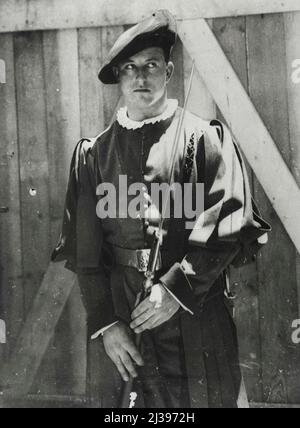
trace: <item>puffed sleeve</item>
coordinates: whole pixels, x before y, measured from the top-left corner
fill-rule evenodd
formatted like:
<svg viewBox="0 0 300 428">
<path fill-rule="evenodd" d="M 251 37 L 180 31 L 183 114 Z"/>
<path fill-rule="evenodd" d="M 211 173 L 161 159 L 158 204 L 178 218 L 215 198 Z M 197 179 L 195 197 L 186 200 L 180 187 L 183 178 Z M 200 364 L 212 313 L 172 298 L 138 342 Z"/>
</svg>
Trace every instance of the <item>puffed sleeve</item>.
<svg viewBox="0 0 300 428">
<path fill-rule="evenodd" d="M 189 236 L 188 250 L 181 263 L 174 264 L 168 272 L 160 278 L 161 283 L 187 308 L 194 314 L 201 312 L 205 298 L 211 287 L 227 267 L 238 257 L 239 253 L 266 234 L 270 229 L 269 225 L 263 221 L 253 209 L 250 187 L 245 166 L 240 152 L 234 142 L 228 129 L 218 121 L 214 121 L 208 126 L 198 144 L 197 153 L 195 157 L 195 170 L 194 177 L 201 177 L 204 183 L 204 211 L 199 215 Z"/>
<path fill-rule="evenodd" d="M 69 181 L 66 195 L 62 229 L 58 244 L 52 254 L 52 262 L 67 260 L 65 267 L 77 274 L 83 302 L 87 312 L 88 329 L 91 334 L 116 321 L 110 286 L 110 280 L 109 275 L 106 271 L 102 261 L 103 233 L 101 221 L 96 214 L 96 159 L 93 154 L 91 140 L 81 140 L 76 147 L 71 162 Z"/>
</svg>

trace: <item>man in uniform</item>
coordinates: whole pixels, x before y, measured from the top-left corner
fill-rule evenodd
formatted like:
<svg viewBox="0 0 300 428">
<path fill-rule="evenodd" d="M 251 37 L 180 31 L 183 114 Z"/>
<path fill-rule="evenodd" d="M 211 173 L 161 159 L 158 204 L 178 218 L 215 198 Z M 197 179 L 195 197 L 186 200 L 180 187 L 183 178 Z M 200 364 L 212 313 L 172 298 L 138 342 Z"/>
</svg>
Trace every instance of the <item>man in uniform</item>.
<svg viewBox="0 0 300 428">
<path fill-rule="evenodd" d="M 82 296 L 87 312 L 88 331 L 97 344 L 102 340 L 108 358 L 102 356 L 101 364 L 103 377 L 90 367 L 91 377 L 101 383 L 108 372 L 103 370 L 108 360 L 114 364 L 119 379 L 127 382 L 131 376 L 137 380 L 138 402 L 144 407 L 237 407 L 241 384 L 236 331 L 228 305 L 228 292 L 224 273 L 229 265 L 254 248 L 269 228 L 253 207 L 245 167 L 240 153 L 227 128 L 216 120 L 208 122 L 186 112 L 183 122 L 173 168 L 170 168 L 176 133 L 182 112 L 176 100 L 168 99 L 167 90 L 174 68 L 169 56 L 176 41 L 176 26 L 173 17 L 166 11 L 159 11 L 148 19 L 128 30 L 117 40 L 99 74 L 99 78 L 103 84 L 119 84 L 125 103 L 110 127 L 94 139 L 83 139 L 77 144 L 72 161 L 61 239 L 53 255 L 53 260 L 67 260 L 66 267 L 77 273 Z M 176 218 L 173 210 L 164 223 L 162 244 L 153 288 L 148 297 L 136 307 L 136 298 L 143 285 L 146 262 L 163 210 L 151 199 L 151 184 L 170 183 L 203 183 L 203 210 L 194 217 L 194 229 L 187 229 L 187 218 Z M 118 195 L 122 191 L 120 177 L 126 181 L 128 187 L 141 182 L 145 207 L 135 216 L 124 215 L 122 204 L 116 204 L 116 216 L 102 216 L 108 194 L 100 190 L 103 183 L 112 184 Z M 135 344 L 135 335 L 142 333 L 142 343 L 139 350 Z M 133 200 L 133 194 L 128 194 L 128 206 Z M 175 196 L 171 191 L 171 198 L 173 203 Z M 113 385 L 118 392 L 118 382 Z"/>
</svg>

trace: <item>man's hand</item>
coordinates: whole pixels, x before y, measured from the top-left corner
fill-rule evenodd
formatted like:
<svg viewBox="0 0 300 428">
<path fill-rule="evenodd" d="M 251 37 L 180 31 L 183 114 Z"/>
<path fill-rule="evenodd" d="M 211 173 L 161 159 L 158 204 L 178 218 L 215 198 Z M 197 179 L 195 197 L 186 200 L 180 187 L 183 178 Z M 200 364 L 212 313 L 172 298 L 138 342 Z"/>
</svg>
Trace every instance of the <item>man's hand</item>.
<svg viewBox="0 0 300 428">
<path fill-rule="evenodd" d="M 161 284 L 155 284 L 152 289 L 151 295 L 142 302 L 132 313 L 132 318 L 133 320 L 130 326 L 134 331 L 137 334 L 141 333 L 146 330 L 151 330 L 163 324 L 173 317 L 180 307 L 180 305 L 165 289 Z"/>
<path fill-rule="evenodd" d="M 119 322 L 103 333 L 103 341 L 106 353 L 113 362 L 117 368 L 124 381 L 127 382 L 130 376 L 134 378 L 138 376 L 135 365 L 141 366 L 145 365 L 142 358 L 132 339 L 132 332 L 123 322 Z"/>
</svg>

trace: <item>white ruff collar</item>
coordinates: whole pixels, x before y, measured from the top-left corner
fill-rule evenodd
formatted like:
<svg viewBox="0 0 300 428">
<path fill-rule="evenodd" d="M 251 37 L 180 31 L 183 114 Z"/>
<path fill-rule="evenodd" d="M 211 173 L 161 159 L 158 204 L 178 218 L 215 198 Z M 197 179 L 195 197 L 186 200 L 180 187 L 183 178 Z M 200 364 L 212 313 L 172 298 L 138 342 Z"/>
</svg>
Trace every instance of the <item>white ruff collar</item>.
<svg viewBox="0 0 300 428">
<path fill-rule="evenodd" d="M 117 114 L 117 120 L 120 125 L 124 128 L 131 130 L 136 130 L 141 128 L 145 125 L 150 124 L 154 124 L 167 119 L 171 118 L 175 113 L 178 107 L 178 100 L 174 99 L 170 99 L 168 102 L 168 106 L 166 110 L 160 115 L 143 121 L 137 121 L 131 120 L 128 116 L 128 111 L 127 107 L 124 107 L 119 110 Z"/>
</svg>

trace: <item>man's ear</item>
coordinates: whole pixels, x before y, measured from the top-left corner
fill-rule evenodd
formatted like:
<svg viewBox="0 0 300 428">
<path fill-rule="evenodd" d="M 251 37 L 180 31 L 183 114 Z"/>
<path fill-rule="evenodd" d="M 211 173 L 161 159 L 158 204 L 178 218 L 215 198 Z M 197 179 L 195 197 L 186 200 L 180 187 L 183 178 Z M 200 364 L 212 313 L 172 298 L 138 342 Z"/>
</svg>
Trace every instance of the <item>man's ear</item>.
<svg viewBox="0 0 300 428">
<path fill-rule="evenodd" d="M 171 61 L 169 61 L 167 65 L 166 71 L 167 79 L 167 84 L 170 81 L 173 75 L 175 67 L 173 62 Z"/>
</svg>

